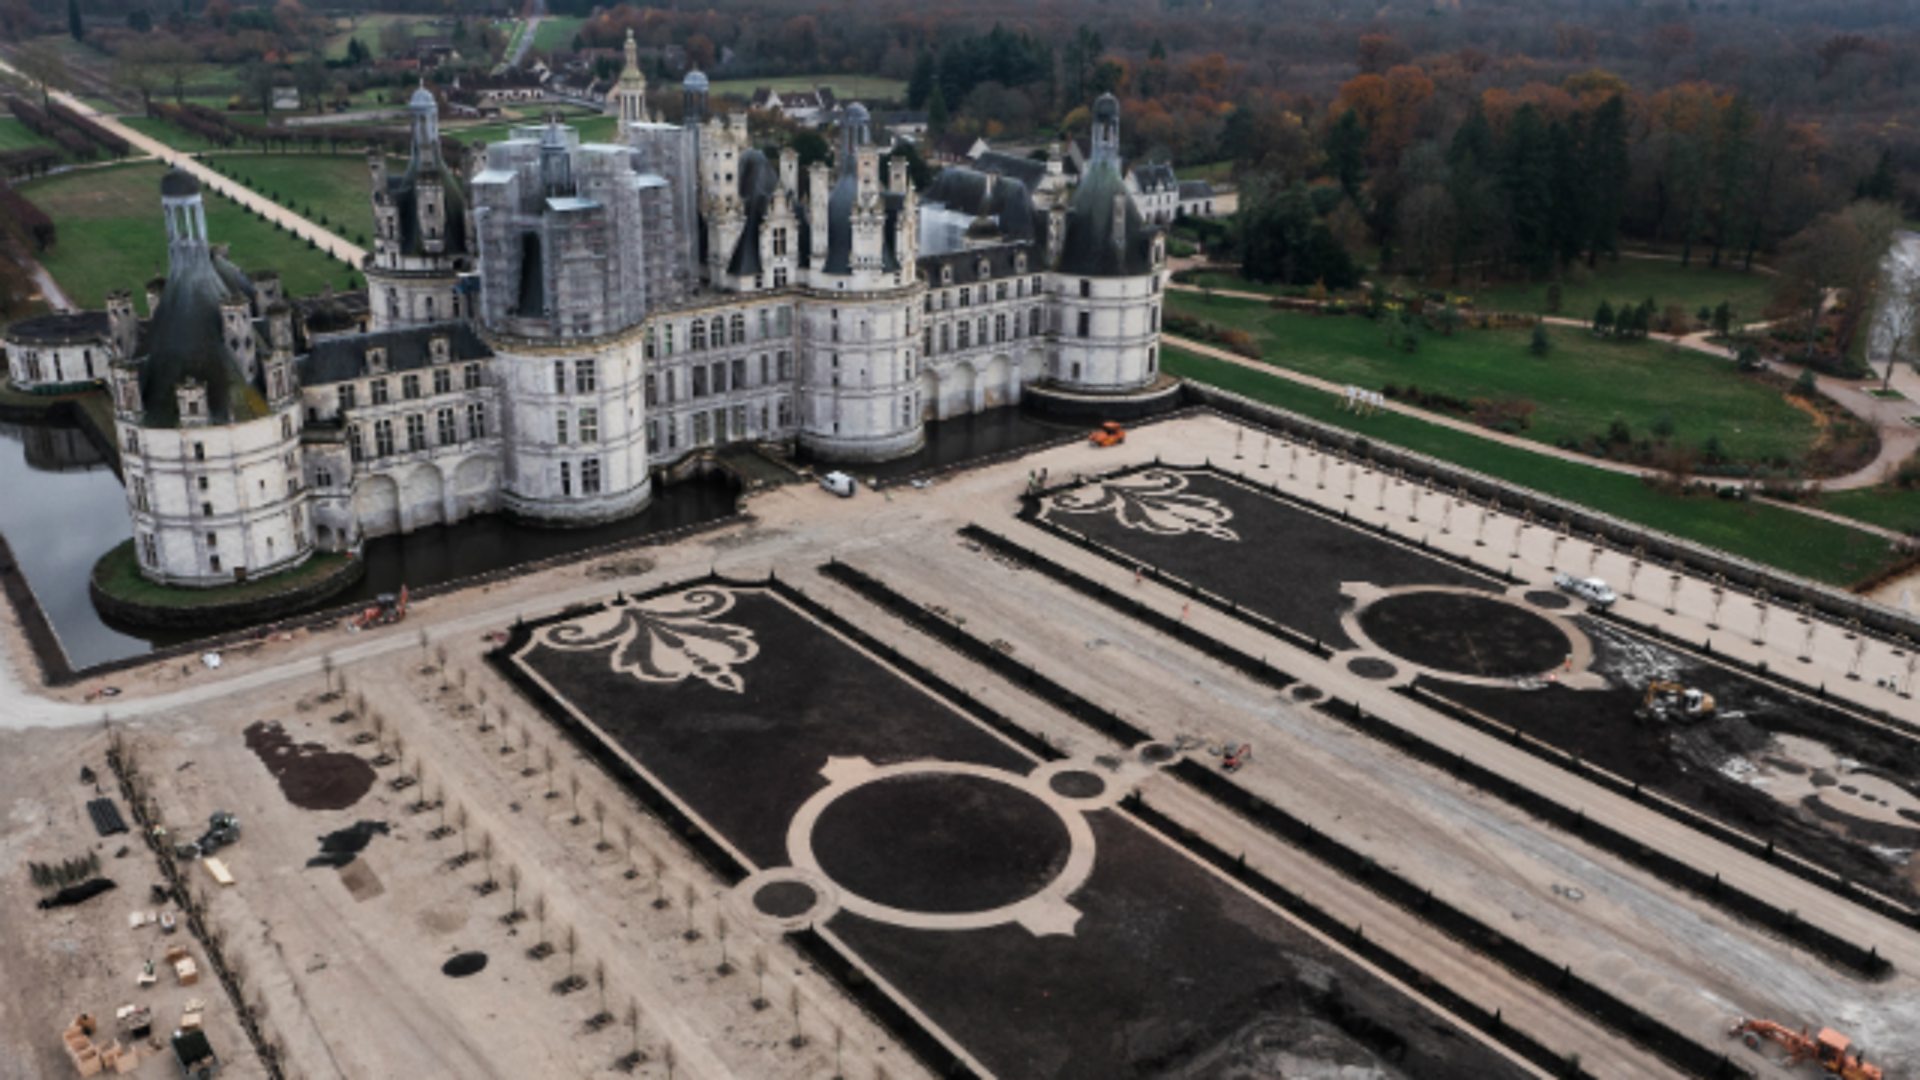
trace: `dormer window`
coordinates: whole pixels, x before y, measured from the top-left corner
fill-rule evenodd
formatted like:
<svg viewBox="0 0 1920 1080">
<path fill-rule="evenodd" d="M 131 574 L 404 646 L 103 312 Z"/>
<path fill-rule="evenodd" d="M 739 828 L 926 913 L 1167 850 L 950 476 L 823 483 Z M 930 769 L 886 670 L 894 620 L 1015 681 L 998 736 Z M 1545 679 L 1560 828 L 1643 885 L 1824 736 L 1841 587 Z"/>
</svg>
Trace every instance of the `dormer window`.
<svg viewBox="0 0 1920 1080">
<path fill-rule="evenodd" d="M 431 362 L 435 364 L 445 363 L 450 357 L 450 346 L 449 339 L 444 336 L 436 336 L 431 338 L 429 342 Z"/>
<path fill-rule="evenodd" d="M 367 348 L 366 355 L 367 368 L 370 372 L 381 373 L 387 371 L 387 351 L 385 347 L 376 346 Z"/>
</svg>

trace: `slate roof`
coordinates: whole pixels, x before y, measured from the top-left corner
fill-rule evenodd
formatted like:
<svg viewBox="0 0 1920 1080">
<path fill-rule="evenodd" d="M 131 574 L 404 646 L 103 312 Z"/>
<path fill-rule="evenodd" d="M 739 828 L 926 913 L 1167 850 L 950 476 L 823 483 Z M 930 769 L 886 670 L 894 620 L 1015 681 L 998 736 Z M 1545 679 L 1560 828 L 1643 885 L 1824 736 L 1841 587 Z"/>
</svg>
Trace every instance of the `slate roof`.
<svg viewBox="0 0 1920 1080">
<path fill-rule="evenodd" d="M 1088 276 L 1134 276 L 1151 272 L 1151 230 L 1145 224 L 1132 199 L 1128 197 L 1122 176 L 1112 162 L 1091 163 L 1074 195 L 1066 220 L 1059 267 L 1060 272 Z M 1125 199 L 1124 236 L 1113 237 L 1112 207 L 1115 196 Z"/>
<path fill-rule="evenodd" d="M 7 325 L 3 336 L 7 341 L 27 345 L 57 345 L 77 342 L 105 340 L 110 332 L 110 323 L 104 310 L 44 314 Z"/>
<path fill-rule="evenodd" d="M 736 172 L 737 192 L 743 206 L 745 226 L 730 257 L 727 269 L 728 274 L 749 276 L 762 273 L 759 238 L 761 226 L 778 184 L 777 170 L 760 150 L 750 149 L 740 155 Z"/>
<path fill-rule="evenodd" d="M 431 366 L 430 341 L 436 337 L 448 337 L 450 361 L 457 362 L 488 358 L 494 355 L 466 321 L 452 321 L 424 326 L 322 340 L 314 343 L 309 353 L 296 361 L 296 372 L 302 386 L 317 386 L 357 379 L 372 373 L 367 369 L 366 356 L 369 348 L 382 347 L 387 350 L 386 372 L 405 372 Z"/>
<path fill-rule="evenodd" d="M 175 427 L 179 424 L 177 389 L 189 379 L 206 387 L 209 421 L 215 423 L 243 422 L 270 415 L 264 396 L 247 381 L 225 339 L 220 305 L 246 294 L 230 287 L 230 279 L 244 276 L 225 259 L 210 253 L 190 252 L 176 259 L 149 327 L 146 355 L 140 364 L 140 386 L 146 427 Z"/>
<path fill-rule="evenodd" d="M 930 287 L 937 288 L 947 284 L 969 284 L 992 279 L 1002 279 L 1022 273 L 1036 273 L 1042 268 L 1039 247 L 1029 243 L 1007 243 L 993 246 L 974 248 L 922 257 L 916 261 L 921 274 Z M 1026 253 L 1026 270 L 1021 272 L 1015 269 L 1017 254 Z M 950 283 L 942 277 L 942 269 L 952 270 Z M 983 261 L 989 273 L 984 276 L 979 272 Z"/>
<path fill-rule="evenodd" d="M 1215 192 L 1210 183 L 1204 180 L 1184 180 L 1179 183 L 1179 198 L 1184 201 L 1189 200 L 1211 198 L 1215 196 Z"/>
<path fill-rule="evenodd" d="M 989 150 L 975 159 L 973 167 L 980 171 L 1020 180 L 1029 190 L 1036 190 L 1046 177 L 1048 163 L 1044 160 L 1039 160 L 998 151 Z"/>
<path fill-rule="evenodd" d="M 1135 182 L 1142 193 L 1156 193 L 1176 190 L 1179 182 L 1171 165 L 1166 163 L 1151 163 L 1136 166 L 1133 170 Z"/>
</svg>

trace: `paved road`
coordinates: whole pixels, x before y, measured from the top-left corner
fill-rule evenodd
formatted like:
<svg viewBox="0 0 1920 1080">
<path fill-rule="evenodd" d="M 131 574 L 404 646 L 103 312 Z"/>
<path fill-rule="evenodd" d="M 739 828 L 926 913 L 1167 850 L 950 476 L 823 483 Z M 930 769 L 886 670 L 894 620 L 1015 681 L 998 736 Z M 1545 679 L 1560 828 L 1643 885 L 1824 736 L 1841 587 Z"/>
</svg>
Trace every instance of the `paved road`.
<svg viewBox="0 0 1920 1080">
<path fill-rule="evenodd" d="M 51 92 L 52 97 L 127 141 L 137 149 L 165 163 L 179 167 L 195 176 L 203 186 L 285 227 L 296 236 L 313 241 L 319 249 L 357 269 L 363 265 L 367 255 L 365 249 L 253 191 L 227 179 L 183 153 L 126 125 L 66 92 L 56 90 Z M 0 70 L 18 74 L 9 64 L 0 59 Z"/>
</svg>

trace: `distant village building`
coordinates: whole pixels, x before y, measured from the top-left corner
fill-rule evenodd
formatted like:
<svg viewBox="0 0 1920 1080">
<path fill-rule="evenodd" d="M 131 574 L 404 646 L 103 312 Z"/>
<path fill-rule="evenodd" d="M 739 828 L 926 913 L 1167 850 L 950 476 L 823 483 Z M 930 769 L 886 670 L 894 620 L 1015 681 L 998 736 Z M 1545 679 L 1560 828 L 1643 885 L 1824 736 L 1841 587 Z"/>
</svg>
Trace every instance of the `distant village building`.
<svg viewBox="0 0 1920 1080">
<path fill-rule="evenodd" d="M 829 120 L 835 109 L 836 101 L 832 88 L 822 86 L 809 91 L 795 91 L 779 92 L 767 87 L 756 88 L 748 104 L 751 109 L 775 113 L 790 121 L 805 126 L 818 126 Z"/>
<path fill-rule="evenodd" d="M 1205 180 L 1179 181 L 1178 194 L 1178 215 L 1197 218 L 1211 218 L 1217 216 L 1215 203 L 1216 194 L 1211 184 Z"/>
</svg>

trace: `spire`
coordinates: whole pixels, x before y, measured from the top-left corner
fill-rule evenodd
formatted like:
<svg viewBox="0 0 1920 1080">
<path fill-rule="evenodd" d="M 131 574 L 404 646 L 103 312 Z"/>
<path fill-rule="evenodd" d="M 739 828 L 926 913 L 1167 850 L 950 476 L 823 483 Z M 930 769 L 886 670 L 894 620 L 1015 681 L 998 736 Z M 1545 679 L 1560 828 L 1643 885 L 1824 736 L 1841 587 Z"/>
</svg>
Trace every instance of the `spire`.
<svg viewBox="0 0 1920 1080">
<path fill-rule="evenodd" d="M 683 123 L 687 126 L 698 127 L 706 118 L 709 88 L 709 81 L 706 75 L 697 69 L 689 70 L 683 81 L 683 96 L 684 112 Z"/>
<path fill-rule="evenodd" d="M 1092 110 L 1091 161 L 1108 161 L 1117 169 L 1120 165 L 1119 137 L 1120 109 L 1118 100 L 1110 93 L 1103 93 L 1095 102 Z"/>
<path fill-rule="evenodd" d="M 868 144 L 870 114 L 864 105 L 856 102 L 847 109 L 843 124 L 843 147 L 838 164 L 841 176 L 853 174 L 859 149 Z"/>
<path fill-rule="evenodd" d="M 437 126 L 439 106 L 434 94 L 425 85 L 423 76 L 408 103 L 411 125 L 410 172 L 417 173 L 423 167 L 440 167 L 439 135 Z"/>
<path fill-rule="evenodd" d="M 160 185 L 162 205 L 168 239 L 170 276 L 179 276 L 189 261 L 206 261 L 209 252 L 207 231 L 200 184 L 194 176 L 175 165 L 163 178 Z"/>
<path fill-rule="evenodd" d="M 632 30 L 628 29 L 624 43 L 625 65 L 607 101 L 606 112 L 617 115 L 621 125 L 646 122 L 648 118 L 646 106 L 647 83 L 638 61 L 637 45 Z"/>
<path fill-rule="evenodd" d="M 632 28 L 628 28 L 625 37 L 624 47 L 625 69 L 629 71 L 638 71 L 637 46 Z"/>
</svg>

